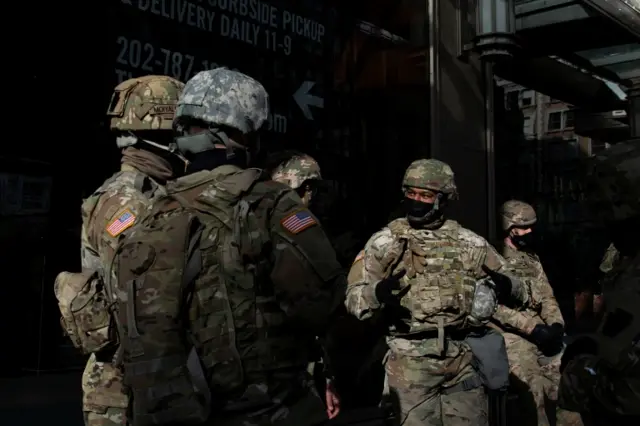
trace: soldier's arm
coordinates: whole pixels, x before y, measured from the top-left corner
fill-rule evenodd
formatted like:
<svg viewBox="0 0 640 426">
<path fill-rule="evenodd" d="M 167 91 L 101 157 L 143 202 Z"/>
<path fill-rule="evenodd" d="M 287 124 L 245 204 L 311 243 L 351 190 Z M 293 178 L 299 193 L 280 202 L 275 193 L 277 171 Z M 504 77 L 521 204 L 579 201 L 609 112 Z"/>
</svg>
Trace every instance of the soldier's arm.
<svg viewBox="0 0 640 426">
<path fill-rule="evenodd" d="M 81 232 L 81 263 L 83 272 L 94 271 L 100 268 L 100 259 L 99 255 L 97 251 L 89 242 L 88 237 L 87 226 L 88 224 L 83 221 Z"/>
<path fill-rule="evenodd" d="M 514 302 L 516 302 L 516 307 L 521 308 L 526 307 L 530 300 L 528 284 L 516 278 L 509 273 L 509 263 L 498 253 L 494 247 L 487 242 L 484 259 L 482 265 L 492 271 L 494 271 L 504 275 L 510 278 L 511 285 L 509 298 Z"/>
<path fill-rule="evenodd" d="M 513 309 L 503 305 L 498 305 L 497 309 L 493 316 L 493 320 L 498 323 L 503 327 L 513 329 L 527 335 L 531 333 L 537 323 L 534 319 L 526 315 L 524 312 Z"/>
<path fill-rule="evenodd" d="M 306 326 L 311 328 L 320 336 L 325 333 L 344 299 L 346 280 L 343 269 L 337 260 L 336 255 L 329 240 L 315 216 L 303 206 L 299 197 L 292 191 L 287 191 L 278 200 L 269 218 L 273 249 L 274 266 L 271 273 L 271 279 L 277 299 L 287 315 Z"/>
<path fill-rule="evenodd" d="M 375 295 L 375 287 L 378 282 L 385 278 L 385 272 L 387 267 L 385 259 L 393 243 L 393 237 L 389 228 L 385 228 L 372 236 L 366 244 L 364 249 L 357 256 L 350 270 L 348 277 L 348 284 L 345 304 L 348 311 L 359 319 L 364 320 L 371 318 L 375 312 L 381 308 L 381 304 L 377 299 Z"/>
<path fill-rule="evenodd" d="M 548 281 L 547 277 L 541 265 L 537 265 L 539 272 L 538 277 L 531 281 L 531 294 L 532 298 L 540 307 L 540 317 L 549 325 L 556 323 L 558 323 L 564 326 L 564 320 L 552 288 Z"/>
</svg>

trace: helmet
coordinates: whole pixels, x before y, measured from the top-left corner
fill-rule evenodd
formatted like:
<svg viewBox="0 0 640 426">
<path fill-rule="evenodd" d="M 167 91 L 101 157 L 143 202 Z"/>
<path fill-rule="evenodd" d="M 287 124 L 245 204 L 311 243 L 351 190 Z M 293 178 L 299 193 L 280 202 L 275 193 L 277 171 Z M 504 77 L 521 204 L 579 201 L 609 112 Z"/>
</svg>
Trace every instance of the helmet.
<svg viewBox="0 0 640 426">
<path fill-rule="evenodd" d="M 591 159 L 588 170 L 587 187 L 587 198 L 593 210 L 604 219 L 617 221 L 628 219 L 640 213 L 640 139 L 616 144 L 596 155 Z"/>
<path fill-rule="evenodd" d="M 269 113 L 269 96 L 262 84 L 247 75 L 222 67 L 211 70 L 201 71 L 188 81 L 179 99 L 176 114 L 177 119 L 186 117 L 203 121 L 211 125 L 227 126 L 238 130 L 245 134 L 259 130 L 266 121 Z"/>
<path fill-rule="evenodd" d="M 454 177 L 454 173 L 449 165 L 441 161 L 434 159 L 421 159 L 413 162 L 406 170 L 403 181 L 403 189 L 406 187 L 412 187 L 426 189 L 446 194 L 451 199 L 457 199 L 458 195 Z"/>
<path fill-rule="evenodd" d="M 536 212 L 532 206 L 522 201 L 515 200 L 511 200 L 504 203 L 501 207 L 499 213 L 501 217 L 502 227 L 503 231 L 508 231 L 513 227 L 525 227 L 533 225 L 537 222 Z"/>
<path fill-rule="evenodd" d="M 171 130 L 176 108 L 176 103 L 185 85 L 179 81 L 167 76 L 148 75 L 124 81 L 115 87 L 107 113 L 111 117 L 110 130 L 133 131 L 160 130 Z"/>
<path fill-rule="evenodd" d="M 296 155 L 276 166 L 272 174 L 272 180 L 285 184 L 294 189 L 298 189 L 306 181 L 312 179 L 322 179 L 319 164 L 309 155 L 304 154 L 302 155 Z"/>
</svg>

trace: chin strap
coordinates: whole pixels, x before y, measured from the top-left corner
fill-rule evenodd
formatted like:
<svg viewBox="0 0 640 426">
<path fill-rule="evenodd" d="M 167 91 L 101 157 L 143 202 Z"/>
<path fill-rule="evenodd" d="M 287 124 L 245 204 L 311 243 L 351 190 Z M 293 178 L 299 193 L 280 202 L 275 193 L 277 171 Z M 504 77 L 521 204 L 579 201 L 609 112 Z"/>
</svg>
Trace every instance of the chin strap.
<svg viewBox="0 0 640 426">
<path fill-rule="evenodd" d="M 185 163 L 185 169 L 189 162 L 182 154 L 178 149 L 178 145 L 174 142 L 167 145 L 160 144 L 146 139 L 141 138 L 137 136 L 130 131 L 128 136 L 119 136 L 117 139 L 117 145 L 120 147 L 133 146 L 138 143 L 144 143 L 175 155 L 178 158 Z"/>
</svg>

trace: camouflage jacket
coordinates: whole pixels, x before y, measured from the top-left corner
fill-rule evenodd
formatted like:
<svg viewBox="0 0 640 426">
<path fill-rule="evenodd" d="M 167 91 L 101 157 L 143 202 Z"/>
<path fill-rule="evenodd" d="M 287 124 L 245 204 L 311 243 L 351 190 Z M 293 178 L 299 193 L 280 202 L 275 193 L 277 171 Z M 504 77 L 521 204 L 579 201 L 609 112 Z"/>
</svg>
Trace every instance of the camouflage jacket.
<svg viewBox="0 0 640 426">
<path fill-rule="evenodd" d="M 192 332 L 196 339 L 203 338 L 197 344 L 207 376 L 211 378 L 210 386 L 218 391 L 218 397 L 228 396 L 225 409 L 234 410 L 237 402 L 250 412 L 254 403 L 261 407 L 283 405 L 283 400 L 294 401 L 309 391 L 306 371 L 315 338 L 326 333 L 344 299 L 346 279 L 331 244 L 318 220 L 303 204 L 299 196 L 286 185 L 276 182 L 256 181 L 242 196 L 242 201 L 248 203 L 251 213 L 245 225 L 232 226 L 232 245 L 243 253 L 239 260 L 230 254 L 231 250 L 223 244 L 211 244 L 224 233 L 215 234 L 210 230 L 219 229 L 218 221 L 238 221 L 237 217 L 228 217 L 230 202 L 236 205 L 225 191 L 241 191 L 246 186 L 247 176 L 255 171 L 227 165 L 209 171 L 203 171 L 179 178 L 166 186 L 170 198 L 178 199 L 200 212 L 198 216 L 204 224 L 203 239 L 208 242 L 200 244 L 204 266 L 195 280 L 195 292 L 199 295 L 191 306 L 190 319 Z M 222 313 L 210 310 L 226 297 L 233 308 L 226 324 L 232 323 L 236 339 L 232 354 L 238 354 L 242 368 L 242 380 L 233 383 L 230 373 L 225 376 L 219 352 L 228 344 L 225 336 L 209 332 Z M 213 259 L 222 259 L 224 267 L 213 268 Z M 323 409 L 305 414 L 312 417 L 317 413 L 324 420 Z M 251 269 L 240 261 L 248 262 L 251 258 Z M 212 291 L 223 284 L 227 289 Z"/>
<path fill-rule="evenodd" d="M 118 236 L 127 229 L 132 227 L 150 204 L 153 198 L 165 193 L 164 188 L 151 178 L 129 165 L 123 164 L 120 171 L 115 174 L 82 203 L 81 253 L 82 265 L 82 270 L 107 270 L 112 259 L 114 251 L 117 245 Z"/>
<path fill-rule="evenodd" d="M 372 236 L 356 258 L 349 272 L 347 294 L 345 303 L 348 311 L 353 315 L 362 320 L 369 318 L 382 307 L 375 295 L 375 285 L 383 279 L 389 276 L 390 263 L 399 257 L 397 251 L 397 242 L 391 227 L 399 221 L 405 223 L 406 219 L 402 218 L 392 222 L 386 227 Z M 437 236 L 443 240 L 455 241 L 464 247 L 459 256 L 459 260 L 471 279 L 475 280 L 485 276 L 481 266 L 485 265 L 494 271 L 500 271 L 506 266 L 506 262 L 490 244 L 482 237 L 467 229 L 462 227 L 454 221 L 448 220 L 437 230 L 413 230 L 419 232 Z M 387 340 L 391 349 L 418 356 L 426 355 L 425 351 L 429 352 L 429 345 L 400 337 L 389 336 Z M 519 297 L 527 298 L 525 294 Z"/>
<path fill-rule="evenodd" d="M 512 274 L 523 279 L 523 282 L 529 286 L 530 299 L 525 310 L 516 310 L 500 304 L 493 318 L 502 326 L 528 335 L 537 324 L 548 324 L 559 323 L 564 325 L 564 321 L 559 307 L 540 261 L 536 255 L 515 250 L 510 247 L 505 247 L 503 254 L 509 265 L 508 267 Z"/>
</svg>

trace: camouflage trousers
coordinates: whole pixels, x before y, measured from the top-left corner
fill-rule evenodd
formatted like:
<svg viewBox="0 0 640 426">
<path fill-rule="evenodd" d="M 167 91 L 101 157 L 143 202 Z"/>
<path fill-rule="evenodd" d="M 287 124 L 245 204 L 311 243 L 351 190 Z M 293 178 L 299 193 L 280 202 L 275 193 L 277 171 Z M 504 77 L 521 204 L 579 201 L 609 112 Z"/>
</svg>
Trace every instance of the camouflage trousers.
<svg viewBox="0 0 640 426">
<path fill-rule="evenodd" d="M 538 361 L 540 353 L 536 345 L 518 335 L 505 332 L 504 337 L 510 366 L 511 380 L 511 393 L 517 395 L 517 411 L 513 412 L 521 426 L 550 426 L 550 422 L 547 413 L 545 395 L 551 386 L 548 378 L 542 374 L 542 368 Z M 517 420 L 513 417 L 512 421 Z"/>
<path fill-rule="evenodd" d="M 127 424 L 126 415 L 128 404 L 128 397 L 124 389 L 122 372 L 111 364 L 107 362 L 97 361 L 95 354 L 92 354 L 87 363 L 82 378 L 83 402 L 83 410 L 85 422 L 85 426 L 123 426 Z"/>
<path fill-rule="evenodd" d="M 570 411 L 560 408 L 558 405 L 558 392 L 561 378 L 560 369 L 560 365 L 562 354 L 558 354 L 551 359 L 551 362 L 541 366 L 542 375 L 547 379 L 547 384 L 545 390 L 547 397 L 555 408 L 555 424 L 558 426 L 583 426 L 583 422 L 580 413 Z"/>
<path fill-rule="evenodd" d="M 389 351 L 385 363 L 385 388 L 382 402 L 386 405 L 391 405 L 396 415 L 396 425 L 413 426 L 488 426 L 488 400 L 483 386 L 471 390 L 448 393 L 443 392 L 443 386 L 451 386 L 475 374 L 469 362 L 471 358 L 462 352 L 445 358 L 430 356 L 409 356 Z M 453 380 L 447 381 L 444 376 L 452 376 Z"/>
<path fill-rule="evenodd" d="M 512 333 L 503 333 L 510 365 L 512 394 L 517 395 L 517 404 L 511 406 L 516 409 L 512 411 L 511 422 L 517 421 L 521 426 L 548 426 L 554 424 L 558 426 L 582 426 L 580 414 L 561 409 L 557 405 L 558 386 L 560 381 L 560 374 L 559 369 L 561 356 L 557 356 L 549 363 L 543 366 L 539 362 L 542 358 L 537 346 L 520 336 Z"/>
<path fill-rule="evenodd" d="M 223 413 L 214 413 L 209 421 L 207 421 L 207 426 L 309 426 L 322 425 L 328 421 L 325 407 L 323 402 L 318 394 L 315 390 L 315 385 L 309 381 L 309 385 L 303 394 L 291 395 L 285 399 L 293 399 L 289 404 L 283 404 L 274 409 L 265 410 L 250 414 Z"/>
</svg>

